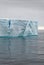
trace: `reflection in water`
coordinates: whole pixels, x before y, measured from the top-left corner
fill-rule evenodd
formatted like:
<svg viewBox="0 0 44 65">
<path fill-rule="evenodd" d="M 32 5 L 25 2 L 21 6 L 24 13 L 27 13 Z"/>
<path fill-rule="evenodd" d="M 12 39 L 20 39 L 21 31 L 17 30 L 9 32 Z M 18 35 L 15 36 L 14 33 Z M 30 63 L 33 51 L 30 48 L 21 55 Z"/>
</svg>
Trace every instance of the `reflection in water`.
<svg viewBox="0 0 44 65">
<path fill-rule="evenodd" d="M 22 38 L 24 37 L 14 38 L 0 38 L 0 59 L 6 58 L 11 59 L 19 60 L 28 59 L 37 58 L 36 53 L 37 55 L 38 50 L 37 52 L 37 38 L 36 35 L 33 39 L 33 37 L 28 37 Z"/>
</svg>

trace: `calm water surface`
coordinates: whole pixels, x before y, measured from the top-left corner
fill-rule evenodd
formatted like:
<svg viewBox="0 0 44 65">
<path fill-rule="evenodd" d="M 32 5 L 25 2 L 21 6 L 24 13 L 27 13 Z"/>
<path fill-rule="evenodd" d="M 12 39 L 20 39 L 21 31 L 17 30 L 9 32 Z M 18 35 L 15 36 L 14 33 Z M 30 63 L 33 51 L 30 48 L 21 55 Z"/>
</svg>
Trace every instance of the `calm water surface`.
<svg viewBox="0 0 44 65">
<path fill-rule="evenodd" d="M 44 43 L 43 45 L 44 41 L 44 32 L 40 32 L 38 36 L 33 36 L 25 37 L 11 38 L 0 38 L 0 63 L 3 63 L 4 61 L 8 62 L 6 61 L 19 61 L 31 59 L 44 59 Z"/>
</svg>

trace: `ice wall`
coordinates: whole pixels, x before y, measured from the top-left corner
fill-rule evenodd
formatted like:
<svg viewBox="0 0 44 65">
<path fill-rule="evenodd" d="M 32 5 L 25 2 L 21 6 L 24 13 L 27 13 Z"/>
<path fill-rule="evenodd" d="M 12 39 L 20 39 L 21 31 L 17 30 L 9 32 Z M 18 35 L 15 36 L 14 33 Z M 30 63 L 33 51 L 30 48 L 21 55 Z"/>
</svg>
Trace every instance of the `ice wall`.
<svg viewBox="0 0 44 65">
<path fill-rule="evenodd" d="M 11 31 L 11 36 L 23 36 L 26 26 L 26 24 L 25 22 L 24 24 L 25 20 L 24 21 L 20 20 L 11 20 L 11 27 L 12 33 Z"/>
<path fill-rule="evenodd" d="M 21 36 L 25 36 L 34 35 L 38 35 L 38 25 L 36 21 L 23 20 L 10 20 L 4 19 L 0 19 L 0 36 L 14 36 L 12 37 Z"/>
</svg>

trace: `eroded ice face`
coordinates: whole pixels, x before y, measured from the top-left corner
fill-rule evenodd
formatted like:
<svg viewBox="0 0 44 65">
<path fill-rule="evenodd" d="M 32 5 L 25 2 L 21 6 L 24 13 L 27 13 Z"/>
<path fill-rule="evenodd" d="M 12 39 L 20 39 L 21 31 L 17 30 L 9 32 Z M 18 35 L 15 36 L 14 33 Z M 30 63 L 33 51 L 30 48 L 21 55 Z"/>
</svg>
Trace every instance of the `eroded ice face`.
<svg viewBox="0 0 44 65">
<path fill-rule="evenodd" d="M 34 35 L 38 35 L 38 25 L 36 21 L 28 21 L 24 34 L 24 36 Z"/>
<path fill-rule="evenodd" d="M 23 23 L 26 21 L 20 20 L 11 20 L 11 28 L 12 32 L 11 30 L 11 36 L 23 36 L 26 26 L 26 23 Z"/>
<path fill-rule="evenodd" d="M 6 19 L 0 19 L 0 36 L 8 36 L 8 25 L 9 27 L 8 22 L 10 22 Z"/>
</svg>

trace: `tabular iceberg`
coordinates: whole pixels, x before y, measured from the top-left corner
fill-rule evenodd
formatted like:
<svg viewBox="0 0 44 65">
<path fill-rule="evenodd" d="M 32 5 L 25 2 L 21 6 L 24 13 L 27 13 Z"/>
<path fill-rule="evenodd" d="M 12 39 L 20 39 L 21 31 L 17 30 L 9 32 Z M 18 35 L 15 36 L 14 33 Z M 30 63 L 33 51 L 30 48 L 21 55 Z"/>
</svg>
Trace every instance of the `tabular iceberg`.
<svg viewBox="0 0 44 65">
<path fill-rule="evenodd" d="M 25 36 L 34 35 L 38 35 L 38 25 L 36 21 L 23 20 L 10 20 L 4 19 L 0 19 L 0 36 L 11 36 L 15 37 L 20 36 Z"/>
</svg>

